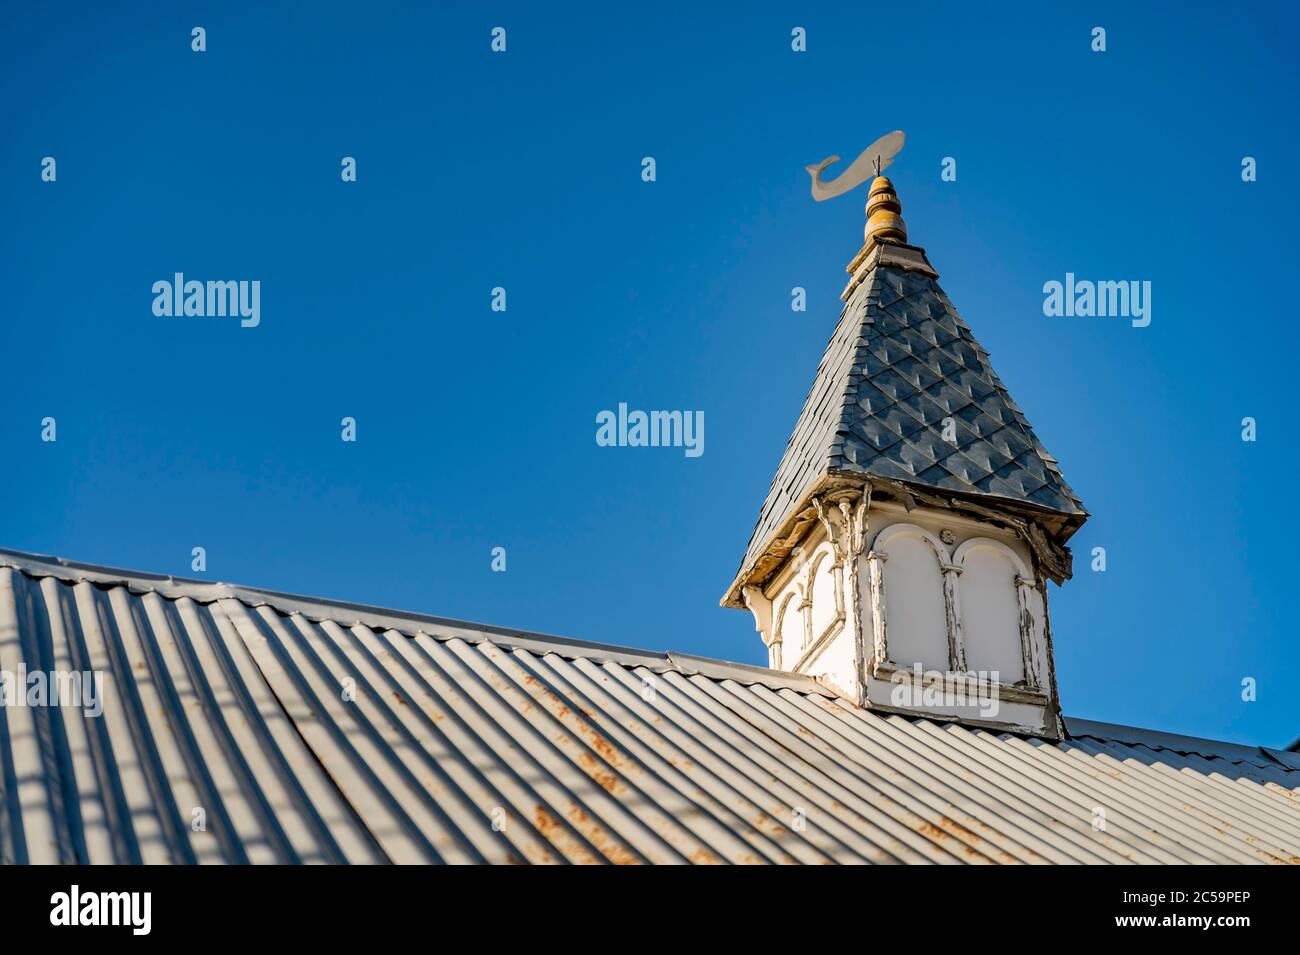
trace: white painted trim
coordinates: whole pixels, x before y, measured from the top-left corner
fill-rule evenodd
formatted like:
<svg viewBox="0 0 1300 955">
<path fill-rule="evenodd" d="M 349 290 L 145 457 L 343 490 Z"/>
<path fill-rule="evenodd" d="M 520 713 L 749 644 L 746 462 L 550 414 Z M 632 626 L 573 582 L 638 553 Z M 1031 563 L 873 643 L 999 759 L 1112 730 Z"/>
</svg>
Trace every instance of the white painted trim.
<svg viewBox="0 0 1300 955">
<path fill-rule="evenodd" d="M 959 545 L 953 555 L 952 561 L 955 565 L 964 566 L 965 557 L 970 551 L 981 548 L 996 550 L 1010 560 L 1021 578 L 1032 578 L 1031 573 L 1019 555 L 1011 548 L 1004 543 L 991 538 L 983 537 L 973 537 Z"/>
<path fill-rule="evenodd" d="M 758 587 L 751 585 L 745 585 L 742 589 L 742 597 L 747 607 L 751 612 L 755 621 L 755 628 L 759 633 L 765 645 L 771 644 L 773 636 L 772 601 L 766 597 Z"/>
<path fill-rule="evenodd" d="M 873 551 L 888 556 L 886 545 L 895 537 L 907 536 L 918 537 L 927 541 L 933 550 L 941 572 L 945 564 L 949 562 L 949 553 L 947 547 L 932 533 L 917 525 L 908 523 L 895 523 L 883 528 L 876 536 L 871 546 Z"/>
</svg>

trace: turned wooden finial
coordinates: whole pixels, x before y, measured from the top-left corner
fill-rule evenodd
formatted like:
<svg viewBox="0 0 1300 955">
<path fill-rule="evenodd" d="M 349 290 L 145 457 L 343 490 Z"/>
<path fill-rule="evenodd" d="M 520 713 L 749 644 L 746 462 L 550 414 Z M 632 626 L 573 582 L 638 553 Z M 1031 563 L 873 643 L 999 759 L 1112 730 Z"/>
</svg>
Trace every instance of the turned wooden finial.
<svg viewBox="0 0 1300 955">
<path fill-rule="evenodd" d="M 868 201 L 866 205 L 867 221 L 864 232 L 864 238 L 868 244 L 880 240 L 890 240 L 905 243 L 907 239 L 906 225 L 901 215 L 901 205 L 891 179 L 879 174 L 871 183 Z"/>
</svg>

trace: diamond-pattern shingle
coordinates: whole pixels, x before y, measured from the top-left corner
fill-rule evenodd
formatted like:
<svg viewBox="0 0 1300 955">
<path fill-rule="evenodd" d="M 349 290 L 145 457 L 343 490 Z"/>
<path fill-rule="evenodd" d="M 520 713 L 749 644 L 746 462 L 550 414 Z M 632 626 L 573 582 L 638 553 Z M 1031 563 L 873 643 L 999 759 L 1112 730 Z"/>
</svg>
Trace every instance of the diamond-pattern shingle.
<svg viewBox="0 0 1300 955">
<path fill-rule="evenodd" d="M 818 478 L 830 472 L 857 472 L 944 491 L 981 495 L 1036 505 L 1070 516 L 1087 513 L 992 368 L 986 353 L 931 274 L 881 263 L 859 284 L 846 304 L 762 508 L 742 569 L 749 566 Z M 943 418 L 955 419 L 956 444 L 943 439 Z"/>
</svg>

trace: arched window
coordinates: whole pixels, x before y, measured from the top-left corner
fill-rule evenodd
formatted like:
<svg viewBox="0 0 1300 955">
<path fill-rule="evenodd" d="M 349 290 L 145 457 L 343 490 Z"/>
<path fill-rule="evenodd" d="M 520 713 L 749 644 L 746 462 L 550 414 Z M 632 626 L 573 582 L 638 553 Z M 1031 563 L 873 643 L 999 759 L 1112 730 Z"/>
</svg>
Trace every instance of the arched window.
<svg viewBox="0 0 1300 955">
<path fill-rule="evenodd" d="M 800 610 L 801 600 L 800 596 L 797 591 L 787 594 L 779 610 L 773 632 L 782 643 L 781 656 L 785 665 L 792 666 L 798 661 L 804 647 L 804 635 L 803 616 Z"/>
<path fill-rule="evenodd" d="M 986 538 L 973 538 L 963 543 L 954 554 L 954 564 L 961 568 L 958 587 L 962 634 L 967 666 L 971 671 L 997 673 L 997 683 L 1016 684 L 1026 680 L 1030 629 L 1033 624 L 1020 591 L 1028 577 L 1028 572 L 1018 555 L 1003 543 Z M 1028 682 L 1036 682 L 1031 671 Z"/>
<path fill-rule="evenodd" d="M 825 544 L 817 553 L 809 573 L 808 586 L 811 597 L 812 630 L 811 639 L 816 642 L 843 621 L 843 617 L 833 550 L 829 544 Z"/>
<path fill-rule="evenodd" d="M 875 563 L 873 599 L 883 618 L 875 624 L 884 629 L 884 646 L 887 659 L 898 667 L 909 669 L 918 663 L 925 669 L 947 672 L 951 667 L 947 601 L 943 577 L 943 565 L 948 554 L 942 543 L 920 527 L 908 524 L 894 524 L 882 530 L 875 540 L 870 557 Z"/>
</svg>

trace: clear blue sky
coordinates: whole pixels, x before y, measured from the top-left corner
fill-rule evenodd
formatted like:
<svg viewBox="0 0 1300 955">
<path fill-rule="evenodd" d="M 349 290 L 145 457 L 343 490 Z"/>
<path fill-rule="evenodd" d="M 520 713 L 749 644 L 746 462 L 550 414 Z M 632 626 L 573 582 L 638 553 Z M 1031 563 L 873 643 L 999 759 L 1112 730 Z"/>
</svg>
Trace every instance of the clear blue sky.
<svg viewBox="0 0 1300 955">
<path fill-rule="evenodd" d="M 1300 735 L 1296 677 L 1296 284 L 1297 18 L 1288 4 L 1028 4 L 1003 10 L 905 4 L 746 4 L 742 17 L 690 4 L 569 6 L 436 4 L 23 4 L 8 11 L 0 42 L 0 253 L 5 288 L 0 368 L 0 546 L 189 577 L 191 547 L 205 546 L 210 578 L 637 646 L 764 662 L 749 614 L 719 608 L 839 310 L 844 266 L 861 244 L 864 193 L 814 204 L 804 166 L 836 152 L 849 160 L 878 135 L 901 127 L 909 141 L 892 170 L 914 242 L 927 248 L 945 288 L 1093 517 L 1074 539 L 1077 578 L 1051 593 L 1059 681 L 1067 714 L 1280 746 Z M 261 325 L 153 316 L 151 284 L 180 270 L 192 278 L 261 280 Z M 1042 283 L 1070 271 L 1083 278 L 1152 281 L 1152 325 L 1042 315 Z M 705 454 L 596 446 L 594 414 L 618 405 L 705 411 Z M 508 53 L 489 52 L 491 27 L 507 28 Z M 1092 547 L 1107 548 L 1108 572 L 1088 571 Z M 357 158 L 358 182 L 340 181 L 340 157 Z M 491 547 L 507 547 L 508 572 L 490 571 Z M 1090 52 L 1091 27 L 1106 27 L 1108 52 Z M 808 52 L 790 52 L 792 27 L 808 29 Z M 357 418 L 357 443 L 339 440 L 342 416 Z M 40 442 L 42 417 L 58 419 L 57 443 Z M 1258 159 L 1258 182 L 1241 182 L 1242 156 Z M 790 311 L 794 285 L 808 288 L 808 312 Z M 57 182 L 40 182 L 42 156 L 57 158 Z M 641 157 L 656 157 L 658 182 L 641 182 Z M 507 288 L 508 312 L 490 311 L 492 287 Z M 194 25 L 207 28 L 207 53 L 190 52 Z M 1245 415 L 1258 418 L 1258 442 L 1239 439 Z M 958 181 L 940 181 L 942 157 L 957 158 Z M 1258 680 L 1258 701 L 1241 702 L 1244 676 Z"/>
</svg>

